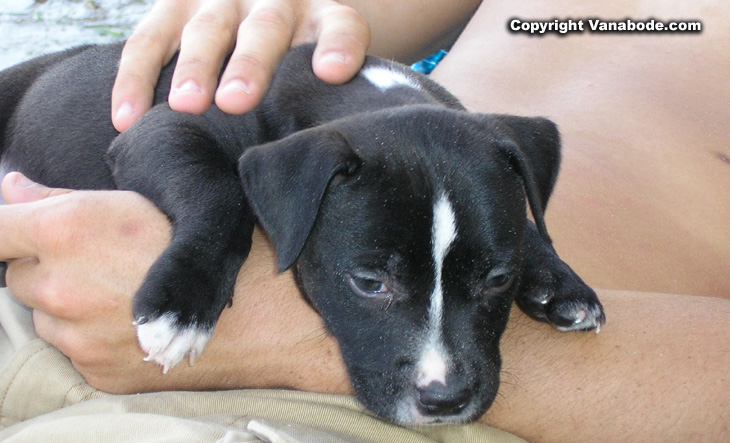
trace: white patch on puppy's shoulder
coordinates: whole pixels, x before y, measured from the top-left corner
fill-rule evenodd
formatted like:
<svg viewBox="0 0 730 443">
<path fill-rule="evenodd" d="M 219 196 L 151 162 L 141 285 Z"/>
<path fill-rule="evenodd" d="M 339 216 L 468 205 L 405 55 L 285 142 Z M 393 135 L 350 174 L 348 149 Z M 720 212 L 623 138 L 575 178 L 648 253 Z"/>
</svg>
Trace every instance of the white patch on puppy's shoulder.
<svg viewBox="0 0 730 443">
<path fill-rule="evenodd" d="M 370 66 L 363 69 L 361 73 L 368 81 L 382 91 L 398 86 L 404 86 L 416 89 L 420 89 L 419 84 L 405 74 L 382 66 Z"/>
</svg>

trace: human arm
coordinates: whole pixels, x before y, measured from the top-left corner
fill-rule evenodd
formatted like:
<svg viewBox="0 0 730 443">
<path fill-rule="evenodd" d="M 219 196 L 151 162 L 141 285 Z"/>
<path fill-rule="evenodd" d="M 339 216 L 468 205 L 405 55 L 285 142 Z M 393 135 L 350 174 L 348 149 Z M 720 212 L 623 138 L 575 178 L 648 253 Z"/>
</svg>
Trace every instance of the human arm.
<svg viewBox="0 0 730 443">
<path fill-rule="evenodd" d="M 153 91 L 160 69 L 180 50 L 169 99 L 171 108 L 182 112 L 203 113 L 214 100 L 223 111 L 231 113 L 243 113 L 253 108 L 263 98 L 277 63 L 290 46 L 307 42 L 318 42 L 313 59 L 313 68 L 318 77 L 330 83 L 342 83 L 352 78 L 362 65 L 368 45 L 371 53 L 401 60 L 414 60 L 454 37 L 480 3 L 473 0 L 462 2 L 377 2 L 317 0 L 221 0 L 210 2 L 195 0 L 158 0 L 151 11 L 139 24 L 125 45 L 112 95 L 112 121 L 119 131 L 127 130 L 151 105 Z M 219 82 L 218 76 L 225 58 L 233 52 Z"/>
<path fill-rule="evenodd" d="M 148 202 L 134 193 L 118 191 L 70 192 L 39 187 L 23 189 L 14 185 L 15 173 L 2 184 L 6 202 L 35 202 L 0 207 L 0 225 L 6 235 L 0 245 L 0 258 L 32 256 L 9 265 L 8 282 L 11 292 L 33 308 L 38 333 L 65 353 L 91 385 L 110 392 L 125 393 L 175 389 L 195 390 L 249 387 L 283 387 L 320 392 L 352 393 L 335 340 L 325 332 L 316 313 L 301 299 L 290 273 L 276 274 L 272 248 L 264 236 L 256 230 L 252 252 L 240 275 L 232 308 L 224 310 L 213 338 L 195 366 L 179 365 L 164 377 L 158 365 L 143 362 L 132 324 L 129 299 L 147 268 L 168 242 L 168 221 Z M 596 440 L 653 440 L 669 436 L 678 440 L 705 439 L 720 441 L 727 439 L 730 398 L 730 379 L 724 376 L 729 363 L 730 301 L 719 298 L 598 290 L 610 319 L 600 333 L 561 333 L 547 325 L 532 321 L 515 308 L 502 341 L 503 371 L 498 400 L 481 420 L 534 441 Z M 123 247 L 127 254 L 113 254 L 113 249 Z"/>
<path fill-rule="evenodd" d="M 33 308 L 34 325 L 39 336 L 60 349 L 92 386 L 108 392 L 125 393 L 179 389 L 194 390 L 251 387 L 263 388 L 284 387 L 307 390 L 321 390 L 322 380 L 329 379 L 327 390 L 349 391 L 349 384 L 333 339 L 325 334 L 319 318 L 292 289 L 294 285 L 290 273 L 276 274 L 271 251 L 262 234 L 257 230 L 251 254 L 240 274 L 233 306 L 224 310 L 211 341 L 193 367 L 184 362 L 164 376 L 159 365 L 142 361 L 146 354 L 139 347 L 131 313 L 131 298 L 147 270 L 169 242 L 170 227 L 166 217 L 149 202 L 135 193 L 122 191 L 72 191 L 46 188 L 34 183 L 24 187 L 20 174 L 10 173 L 3 182 L 3 197 L 9 205 L 0 207 L 0 225 L 4 233 L 0 254 L 3 259 L 22 257 L 10 263 L 6 278 L 9 290 L 23 303 Z M 340 383 L 333 383 L 332 375 L 339 373 Z"/>
</svg>

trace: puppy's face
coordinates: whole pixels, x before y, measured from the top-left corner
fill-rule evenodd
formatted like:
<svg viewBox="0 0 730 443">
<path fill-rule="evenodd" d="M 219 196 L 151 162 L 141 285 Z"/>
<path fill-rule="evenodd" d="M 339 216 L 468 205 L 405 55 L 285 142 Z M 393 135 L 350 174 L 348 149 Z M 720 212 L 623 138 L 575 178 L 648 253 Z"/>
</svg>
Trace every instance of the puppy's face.
<svg viewBox="0 0 730 443">
<path fill-rule="evenodd" d="M 523 239 L 526 220 L 523 180 L 502 148 L 500 137 L 485 137 L 482 130 L 473 130 L 474 121 L 453 121 L 453 111 L 440 116 L 427 113 L 383 115 L 364 124 L 348 120 L 307 142 L 327 146 L 325 158 L 332 159 L 341 148 L 345 153 L 336 167 L 324 160 L 325 168 L 337 170 L 326 181 L 314 218 L 297 253 L 296 272 L 304 293 L 321 315 L 328 330 L 337 338 L 356 394 L 368 409 L 383 417 L 402 423 L 466 422 L 479 418 L 492 403 L 499 385 L 500 359 L 498 345 L 507 321 L 521 269 Z M 292 219 L 309 217 L 304 204 L 288 210 Z M 273 236 L 280 258 L 288 255 L 278 244 L 303 240 Z M 309 179 L 321 172 L 311 164 L 306 172 Z M 275 222 L 268 227 L 263 217 L 261 222 L 269 232 L 278 230 Z M 305 166 L 310 159 L 289 159 Z M 311 185 L 299 181 L 300 190 Z"/>
<path fill-rule="evenodd" d="M 464 421 L 476 418 L 484 412 L 496 394 L 500 367 L 498 345 L 514 294 L 511 289 L 520 269 L 522 229 L 525 222 L 524 198 L 514 176 L 506 176 L 499 196 L 462 183 L 423 184 L 422 190 L 408 182 L 409 169 L 394 169 L 384 176 L 378 173 L 382 165 L 363 165 L 361 173 L 336 185 L 326 197 L 318 220 L 297 264 L 299 278 L 305 292 L 339 342 L 355 391 L 368 408 L 382 416 L 402 422 Z"/>
</svg>

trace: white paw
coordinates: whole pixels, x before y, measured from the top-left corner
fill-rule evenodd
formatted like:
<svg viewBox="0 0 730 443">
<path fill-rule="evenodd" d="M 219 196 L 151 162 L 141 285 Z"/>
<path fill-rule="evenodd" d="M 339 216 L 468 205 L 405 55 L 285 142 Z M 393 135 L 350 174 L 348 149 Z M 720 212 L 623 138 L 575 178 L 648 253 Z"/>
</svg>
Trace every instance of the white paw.
<svg viewBox="0 0 730 443">
<path fill-rule="evenodd" d="M 188 327 L 182 328 L 177 325 L 173 315 L 167 313 L 158 318 L 136 326 L 138 339 L 142 348 L 148 355 L 144 360 L 153 361 L 161 365 L 165 374 L 188 354 L 192 365 L 196 357 L 200 355 L 212 334 L 212 329 L 199 327 Z"/>
</svg>

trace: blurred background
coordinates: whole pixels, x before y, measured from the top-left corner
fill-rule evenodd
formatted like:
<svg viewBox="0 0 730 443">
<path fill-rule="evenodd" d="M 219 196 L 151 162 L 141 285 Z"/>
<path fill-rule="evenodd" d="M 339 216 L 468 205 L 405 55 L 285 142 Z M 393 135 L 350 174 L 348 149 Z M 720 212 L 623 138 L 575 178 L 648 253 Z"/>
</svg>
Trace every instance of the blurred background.
<svg viewBox="0 0 730 443">
<path fill-rule="evenodd" d="M 136 24 L 151 7 L 155 0 L 0 0 L 0 70 L 35 56 L 86 43 L 108 43 L 126 38 Z"/>
</svg>

